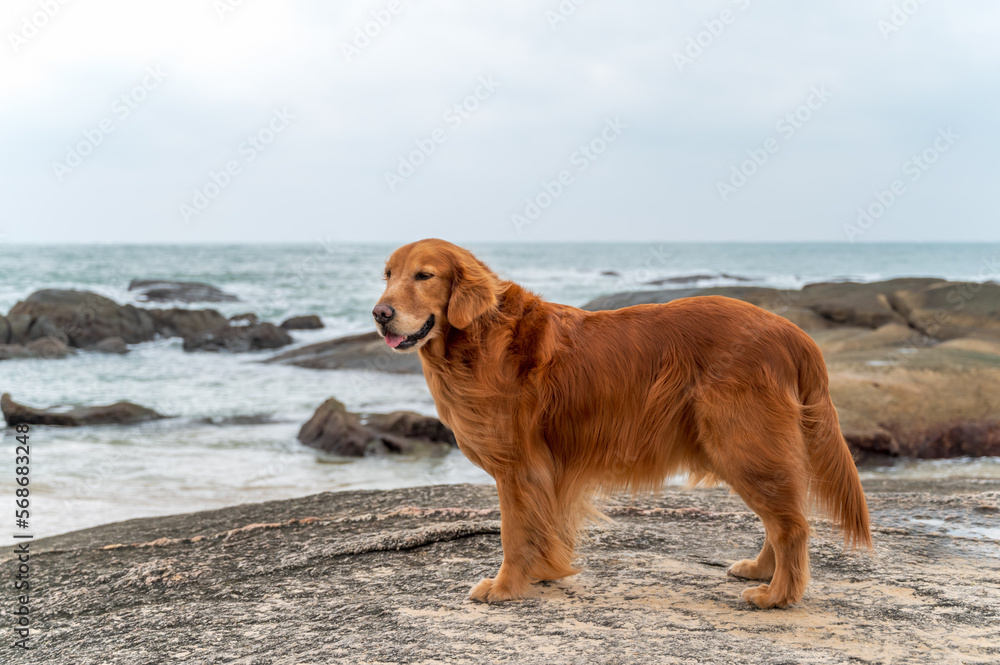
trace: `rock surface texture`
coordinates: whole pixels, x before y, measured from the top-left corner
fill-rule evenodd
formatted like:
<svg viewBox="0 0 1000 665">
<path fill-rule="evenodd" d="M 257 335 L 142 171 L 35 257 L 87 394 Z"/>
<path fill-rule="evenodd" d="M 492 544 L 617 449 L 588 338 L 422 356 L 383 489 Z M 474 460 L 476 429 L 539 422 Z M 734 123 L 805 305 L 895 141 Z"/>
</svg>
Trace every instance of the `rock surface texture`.
<svg viewBox="0 0 1000 665">
<path fill-rule="evenodd" d="M 578 549 L 579 575 L 536 586 L 528 600 L 495 605 L 478 604 L 465 597 L 473 583 L 496 572 L 501 560 L 497 499 L 492 486 L 435 486 L 383 492 L 344 492 L 168 517 L 133 520 L 31 542 L 32 598 L 36 608 L 28 653 L 2 644 L 4 664 L 126 665 L 173 662 L 255 665 L 433 663 L 620 664 L 956 664 L 1000 662 L 1000 547 L 976 532 L 995 522 L 1000 506 L 1000 482 L 951 480 L 931 483 L 884 482 L 868 484 L 876 550 L 872 555 L 846 554 L 826 521 L 813 520 L 812 581 L 801 603 L 784 610 L 756 610 L 738 598 L 749 582 L 726 576 L 728 563 L 757 552 L 764 536 L 758 520 L 739 499 L 723 490 L 669 490 L 655 498 L 605 502 L 613 522 L 594 525 Z M 16 559 L 12 547 L 0 549 L 0 568 L 10 571 Z"/>
</svg>

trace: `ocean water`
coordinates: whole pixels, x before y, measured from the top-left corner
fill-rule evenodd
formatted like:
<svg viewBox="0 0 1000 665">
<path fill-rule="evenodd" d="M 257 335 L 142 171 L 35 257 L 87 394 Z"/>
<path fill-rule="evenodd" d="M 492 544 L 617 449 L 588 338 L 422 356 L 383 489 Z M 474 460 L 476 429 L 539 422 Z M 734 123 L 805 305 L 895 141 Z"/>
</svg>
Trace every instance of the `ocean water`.
<svg viewBox="0 0 1000 665">
<path fill-rule="evenodd" d="M 184 353 L 179 338 L 134 345 L 127 356 L 82 353 L 64 360 L 14 360 L 0 362 L 0 392 L 10 392 L 16 401 L 38 407 L 66 404 L 96 405 L 127 399 L 173 417 L 147 425 L 32 429 L 31 440 L 32 533 L 43 536 L 134 517 L 168 514 L 302 495 L 327 490 L 387 488 L 450 482 L 493 482 L 456 451 L 444 457 L 339 459 L 327 458 L 296 442 L 297 431 L 322 401 L 333 395 L 354 411 L 375 412 L 408 409 L 433 416 L 435 407 L 421 377 L 342 371 L 318 371 L 258 363 L 274 352 L 239 354 Z M 0 313 L 42 287 L 84 289 L 144 307 L 126 288 L 133 277 L 204 281 L 238 295 L 242 302 L 179 306 L 215 308 L 227 315 L 249 312 L 276 323 L 291 315 L 319 314 L 326 329 L 293 332 L 296 346 L 373 329 L 369 312 L 382 290 L 381 267 L 395 245 L 362 245 L 321 241 L 302 245 L 147 246 L 143 245 L 0 245 Z M 824 279 L 870 281 L 903 276 L 934 276 L 966 281 L 998 280 L 999 244 L 580 244 L 470 245 L 471 249 L 499 273 L 552 300 L 578 306 L 598 296 L 621 291 L 656 288 L 645 282 L 669 277 L 711 275 L 692 284 L 702 286 L 747 283 L 790 289 Z M 885 469 L 865 469 L 864 475 L 1000 477 L 1000 459 L 921 463 L 910 462 Z M 13 431 L 0 431 L 0 496 L 13 496 Z"/>
</svg>

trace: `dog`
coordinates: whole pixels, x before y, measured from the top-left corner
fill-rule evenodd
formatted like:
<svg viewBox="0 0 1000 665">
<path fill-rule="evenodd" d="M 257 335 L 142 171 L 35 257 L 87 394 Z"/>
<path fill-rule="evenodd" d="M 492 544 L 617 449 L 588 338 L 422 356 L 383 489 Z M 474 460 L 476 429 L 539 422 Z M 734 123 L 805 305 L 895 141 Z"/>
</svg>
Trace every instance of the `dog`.
<svg viewBox="0 0 1000 665">
<path fill-rule="evenodd" d="M 757 557 L 733 563 L 729 575 L 766 582 L 743 591 L 742 599 L 761 608 L 784 607 L 801 599 L 809 578 L 807 508 L 812 497 L 842 529 L 846 546 L 872 549 L 867 505 L 856 468 L 840 429 L 821 352 L 809 336 L 791 322 L 752 304 L 711 295 L 594 313 L 546 301 L 512 282 L 501 279 L 467 250 L 442 240 L 426 239 L 398 248 L 385 263 L 386 289 L 372 312 L 379 333 L 395 352 L 417 352 L 441 421 L 453 430 L 462 453 L 494 478 L 499 496 L 503 561 L 495 577 L 481 580 L 469 592 L 473 601 L 494 602 L 524 598 L 534 582 L 572 576 L 575 543 L 584 520 L 599 514 L 590 501 L 596 491 L 655 491 L 672 473 L 687 472 L 692 483 L 726 483 L 762 520 L 766 539 Z"/>
</svg>

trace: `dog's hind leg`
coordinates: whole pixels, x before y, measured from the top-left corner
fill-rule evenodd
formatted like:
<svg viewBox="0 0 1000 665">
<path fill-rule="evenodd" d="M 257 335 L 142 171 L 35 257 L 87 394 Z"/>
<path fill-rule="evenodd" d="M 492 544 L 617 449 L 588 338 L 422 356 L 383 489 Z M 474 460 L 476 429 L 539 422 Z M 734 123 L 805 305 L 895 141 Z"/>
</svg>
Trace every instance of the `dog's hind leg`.
<svg viewBox="0 0 1000 665">
<path fill-rule="evenodd" d="M 789 396 L 761 387 L 755 390 L 748 387 L 702 402 L 698 408 L 700 441 L 718 476 L 730 485 L 762 520 L 766 533 L 766 543 L 757 559 L 737 562 L 732 569 L 733 574 L 743 577 L 765 578 L 772 572 L 770 583 L 747 589 L 741 594 L 745 600 L 761 608 L 784 607 L 802 597 L 809 578 L 807 505 L 808 473 L 797 408 Z"/>
</svg>

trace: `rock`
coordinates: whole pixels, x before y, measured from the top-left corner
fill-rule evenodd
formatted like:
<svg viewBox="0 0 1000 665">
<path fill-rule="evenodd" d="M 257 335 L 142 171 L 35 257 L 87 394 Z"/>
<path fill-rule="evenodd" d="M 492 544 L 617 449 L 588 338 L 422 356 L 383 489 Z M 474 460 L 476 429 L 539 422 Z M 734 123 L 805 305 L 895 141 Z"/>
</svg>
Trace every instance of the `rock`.
<svg viewBox="0 0 1000 665">
<path fill-rule="evenodd" d="M 0 345 L 6 345 L 11 344 L 11 326 L 6 316 L 0 315 Z"/>
<path fill-rule="evenodd" d="M 232 316 L 230 316 L 228 320 L 230 324 L 240 324 L 245 323 L 254 324 L 259 323 L 259 318 L 256 313 L 250 312 L 239 314 Z"/>
<path fill-rule="evenodd" d="M 183 347 L 184 351 L 213 351 L 244 352 L 277 348 L 292 343 L 292 338 L 286 331 L 270 323 L 266 322 L 258 324 L 251 324 L 240 326 L 229 326 L 228 323 L 223 327 L 205 332 L 184 337 Z"/>
<path fill-rule="evenodd" d="M 64 334 L 59 337 L 43 337 L 24 344 L 14 344 L 0 345 L 0 360 L 17 359 L 60 359 L 75 353 L 73 349 L 68 347 L 63 340 Z"/>
<path fill-rule="evenodd" d="M 112 424 L 132 424 L 165 418 L 166 417 L 150 409 L 128 402 L 120 402 L 105 406 L 83 407 L 77 406 L 67 410 L 53 408 L 49 409 L 35 409 L 14 402 L 9 393 L 4 393 L 0 399 L 0 407 L 9 427 L 19 424 L 65 426 L 78 426 Z"/>
<path fill-rule="evenodd" d="M 228 326 L 228 319 L 214 309 L 194 310 L 174 308 L 170 309 L 152 309 L 148 311 L 153 320 L 157 332 L 165 337 L 191 337 L 207 333 Z"/>
<path fill-rule="evenodd" d="M 995 527 L 1000 485 L 996 480 L 867 481 L 876 552 L 872 555 L 846 553 L 826 520 L 814 520 L 810 548 L 812 580 L 801 602 L 785 610 L 756 610 L 738 598 L 741 591 L 755 583 L 726 576 L 727 564 L 758 552 L 764 535 L 759 521 L 740 500 L 723 489 L 667 490 L 656 496 L 608 500 L 604 510 L 615 520 L 591 525 L 578 548 L 579 575 L 534 586 L 528 600 L 492 605 L 475 604 L 466 597 L 472 584 L 497 572 L 502 556 L 497 497 L 493 486 L 461 485 L 331 493 L 164 517 L 129 520 L 30 542 L 31 562 L 37 564 L 47 611 L 32 614 L 29 652 L 6 646 L 5 664 L 126 665 L 149 662 L 314 663 L 475 663 L 491 661 L 529 665 L 616 663 L 623 665 L 727 663 L 766 664 L 908 663 L 914 665 L 996 661 L 996 625 L 1000 622 L 999 567 L 995 540 L 965 534 Z M 0 548 L 0 570 L 17 566 L 17 544 Z M 281 640 L 247 639 L 280 631 Z M 916 517 L 923 514 L 938 518 L 930 525 Z"/>
<path fill-rule="evenodd" d="M 287 330 L 302 329 L 321 329 L 325 327 L 318 315 L 305 315 L 292 317 L 282 322 L 279 327 Z"/>
<path fill-rule="evenodd" d="M 19 314 L 13 313 L 13 308 L 12 311 L 6 318 L 10 329 L 9 334 L 8 343 L 13 344 L 22 344 L 27 341 L 28 332 L 32 322 L 32 317 L 26 314 Z"/>
<path fill-rule="evenodd" d="M 128 347 L 123 339 L 119 337 L 109 337 L 87 348 L 86 350 L 96 352 L 110 354 L 116 354 L 123 355 L 129 353 Z"/>
<path fill-rule="evenodd" d="M 331 454 L 346 456 L 360 456 L 382 454 L 440 453 L 455 445 L 454 434 L 437 419 L 410 412 L 399 411 L 387 414 L 371 414 L 363 424 L 361 415 L 348 412 L 345 406 L 336 399 L 330 398 L 319 407 L 311 418 L 301 428 L 298 438 L 304 444 Z"/>
<path fill-rule="evenodd" d="M 139 291 L 138 300 L 161 302 L 175 301 L 180 302 L 234 302 L 239 301 L 238 297 L 223 291 L 216 287 L 205 283 L 164 280 L 143 280 L 133 279 L 129 286 L 129 291 Z"/>
<path fill-rule="evenodd" d="M 417 353 L 403 354 L 392 352 L 381 338 L 373 332 L 334 339 L 305 346 L 286 352 L 263 361 L 267 363 L 278 363 L 313 369 L 345 369 L 418 374 L 423 372 Z"/>
<path fill-rule="evenodd" d="M 906 318 L 910 326 L 919 330 L 929 337 L 945 340 L 974 336 L 1000 341 L 1000 285 L 989 282 L 981 284 L 971 283 L 937 282 L 894 291 L 890 297 L 893 307 Z"/>
<path fill-rule="evenodd" d="M 305 445 L 333 454 L 347 456 L 364 456 L 369 446 L 374 440 L 374 433 L 361 423 L 361 416 L 348 412 L 343 404 L 333 397 L 324 402 L 301 428 L 297 438 Z"/>
<path fill-rule="evenodd" d="M 622 275 L 618 271 L 612 270 L 604 270 L 600 272 L 600 276 L 619 277 Z"/>
<path fill-rule="evenodd" d="M 12 329 L 11 340 L 15 342 L 45 336 L 53 336 L 60 332 L 66 334 L 69 345 L 79 348 L 90 346 L 107 337 L 119 336 L 129 344 L 152 340 L 156 332 L 152 317 L 146 311 L 131 305 L 120 305 L 110 299 L 91 292 L 68 290 L 46 289 L 34 293 L 13 307 L 7 317 Z"/>
<path fill-rule="evenodd" d="M 373 414 L 367 417 L 366 423 L 369 427 L 378 431 L 409 439 L 421 439 L 429 441 L 443 443 L 453 446 L 457 445 L 453 432 L 438 419 L 407 411 L 396 411 L 385 414 Z"/>
</svg>

